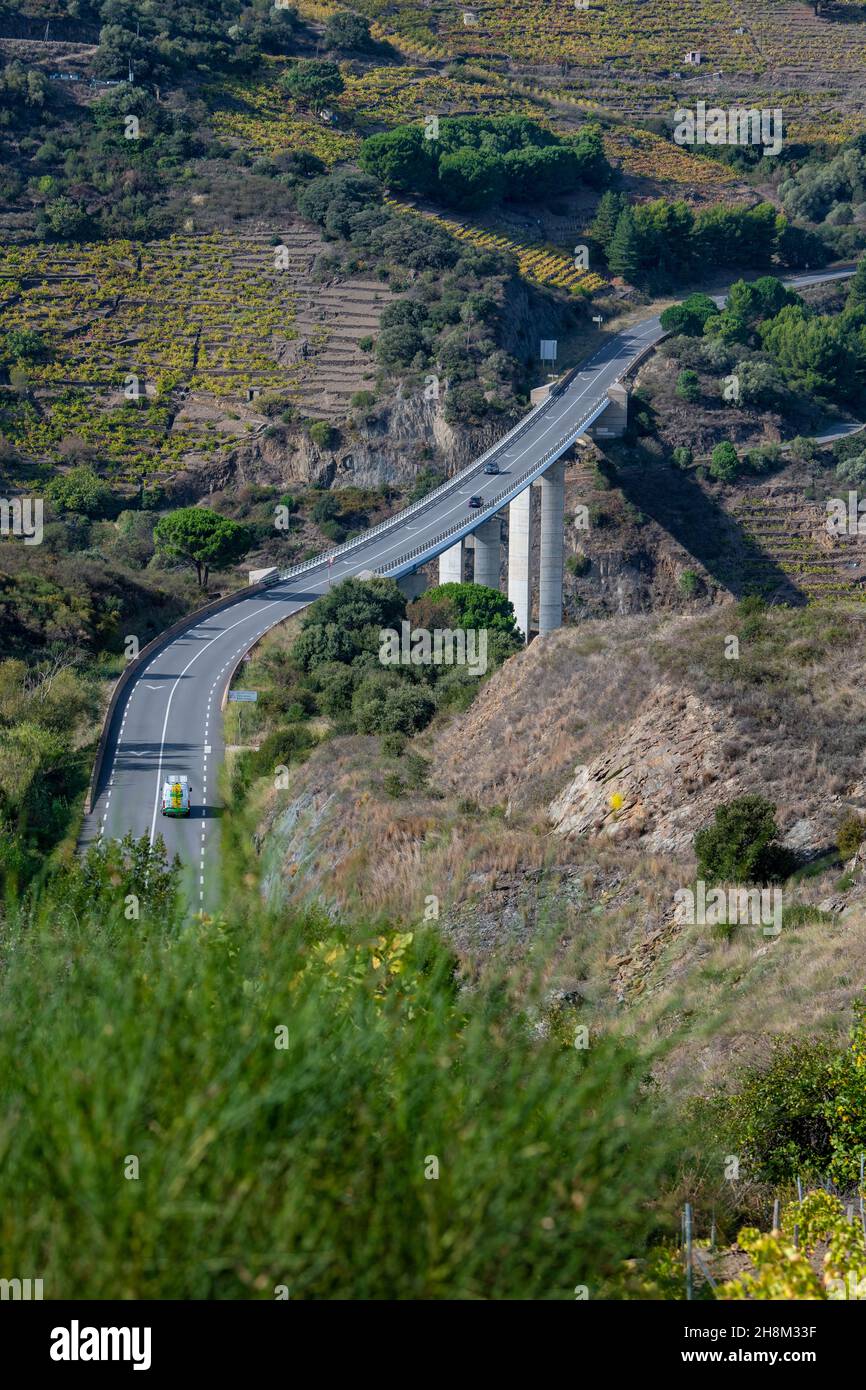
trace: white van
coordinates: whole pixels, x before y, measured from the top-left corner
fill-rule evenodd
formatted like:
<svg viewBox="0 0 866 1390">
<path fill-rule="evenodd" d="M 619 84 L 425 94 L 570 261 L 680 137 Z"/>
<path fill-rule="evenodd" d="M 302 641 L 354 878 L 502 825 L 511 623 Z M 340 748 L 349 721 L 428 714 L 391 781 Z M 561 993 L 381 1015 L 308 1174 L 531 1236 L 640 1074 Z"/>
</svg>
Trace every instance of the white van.
<svg viewBox="0 0 866 1390">
<path fill-rule="evenodd" d="M 170 774 L 164 782 L 162 790 L 162 814 L 169 816 L 189 816 L 191 808 L 190 801 L 190 786 L 186 775 Z"/>
</svg>

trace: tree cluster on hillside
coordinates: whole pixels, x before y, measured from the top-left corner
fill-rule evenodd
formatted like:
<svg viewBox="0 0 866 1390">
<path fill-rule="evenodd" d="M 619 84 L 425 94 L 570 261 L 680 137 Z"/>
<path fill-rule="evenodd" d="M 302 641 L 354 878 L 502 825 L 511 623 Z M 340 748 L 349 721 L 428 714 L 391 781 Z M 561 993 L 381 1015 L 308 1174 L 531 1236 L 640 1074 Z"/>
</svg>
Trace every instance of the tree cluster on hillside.
<svg viewBox="0 0 866 1390">
<path fill-rule="evenodd" d="M 582 184 L 600 188 L 607 181 L 610 172 L 597 126 L 588 126 L 575 137 L 565 140 L 523 116 L 488 117 L 459 117 L 439 119 L 435 125 L 406 125 L 369 137 L 362 146 L 360 164 L 389 188 L 431 196 L 443 203 L 465 209 L 489 208 L 507 198 L 519 202 L 534 202 L 572 191 Z"/>
<path fill-rule="evenodd" d="M 776 261 L 793 268 L 825 264 L 829 254 L 820 238 L 793 226 L 768 202 L 749 208 L 729 207 L 719 204 L 694 212 L 685 201 L 671 201 L 661 198 L 633 207 L 623 193 L 608 189 L 602 196 L 590 234 L 604 256 L 610 271 L 628 282 L 657 292 L 689 280 L 706 267 L 770 268 Z"/>
<path fill-rule="evenodd" d="M 126 79 L 131 62 L 136 80 L 159 81 L 170 75 L 184 76 L 194 71 L 238 70 L 254 65 L 263 53 L 288 54 L 299 22 L 292 6 L 278 7 L 267 0 L 153 0 L 141 7 L 130 0 L 30 0 L 25 13 L 43 32 L 46 24 L 54 24 L 56 38 L 77 36 L 87 42 L 99 39 L 93 67 L 98 77 Z M 4 0 L 0 10 L 20 19 L 21 6 Z"/>
<path fill-rule="evenodd" d="M 170 109 L 143 88 L 123 83 L 91 104 L 80 119 L 62 124 L 48 111 L 35 137 L 19 141 L 3 176 L 2 187 L 11 200 L 23 198 L 36 208 L 36 232 L 43 240 L 72 241 L 104 236 L 121 236 L 144 240 L 167 229 L 169 222 L 164 206 L 172 179 L 205 147 L 197 131 L 201 113 L 195 108 Z M 131 125 L 129 118 L 137 120 L 137 129 Z"/>
<path fill-rule="evenodd" d="M 866 134 L 861 134 L 829 157 L 824 152 L 816 153 L 786 173 L 779 186 L 779 191 L 785 211 L 791 216 L 819 226 L 822 237 L 839 257 L 855 254 L 866 243 Z"/>
<path fill-rule="evenodd" d="M 43 73 L 15 59 L 9 62 L 0 72 L 0 129 L 26 124 L 29 116 L 34 112 L 41 112 L 48 97 L 48 83 Z"/>
<path fill-rule="evenodd" d="M 834 403 L 858 413 L 866 409 L 866 257 L 851 281 L 840 313 L 820 313 L 774 276 L 763 276 L 751 282 L 736 281 L 722 309 L 705 294 L 694 294 L 661 314 L 662 327 L 674 335 L 661 349 L 679 363 L 678 395 L 694 402 L 707 394 L 745 406 L 780 409 L 809 402 L 823 409 Z M 781 461 L 779 446 L 764 445 L 740 458 L 732 443 L 725 441 L 713 451 L 711 473 L 721 481 L 732 481 L 744 468 L 761 473 Z M 842 476 L 854 476 L 858 466 L 855 458 L 844 463 Z M 716 378 L 709 390 L 701 381 L 699 372 Z M 793 457 L 797 457 L 798 440 L 793 440 Z"/>
<path fill-rule="evenodd" d="M 293 7 L 275 7 L 270 0 L 208 0 L 196 5 L 153 0 L 144 9 L 121 0 L 54 0 L 44 8 L 44 23 L 56 23 L 68 37 L 77 31 L 100 38 L 91 66 L 94 79 L 110 89 L 95 103 L 69 103 L 68 90 L 17 59 L 0 67 L 0 196 L 9 203 L 37 204 L 38 234 L 46 239 L 73 240 L 106 235 L 148 239 L 169 229 L 165 205 L 170 183 L 191 160 L 216 144 L 208 128 L 206 106 L 188 86 L 192 75 L 253 71 L 267 54 L 287 55 L 294 51 L 301 24 Z M 138 117 L 140 130 L 132 137 L 124 120 L 129 116 Z M 174 88 L 170 102 L 165 101 L 166 86 Z M 162 87 L 162 101 L 156 101 L 156 87 Z M 35 20 L 38 2 L 28 7 Z"/>
<path fill-rule="evenodd" d="M 304 613 L 301 632 L 288 653 L 278 651 L 267 657 L 272 688 L 263 692 L 259 702 L 262 715 L 277 725 L 255 754 L 246 755 L 237 768 L 236 790 L 254 776 L 268 774 L 276 763 L 290 761 L 315 741 L 302 727 L 312 717 L 325 717 L 342 733 L 378 734 L 402 741 L 424 728 L 438 711 L 466 708 L 479 688 L 479 672 L 453 662 L 401 662 L 383 658 L 383 633 L 401 634 L 404 619 L 414 628 L 426 630 L 486 632 L 486 668 L 488 673 L 521 646 L 510 601 L 498 591 L 476 584 L 451 584 L 432 589 L 410 605 L 394 581 L 378 578 L 367 581 L 348 579 L 311 605 Z"/>
<path fill-rule="evenodd" d="M 503 279 L 509 268 L 499 255 L 464 246 L 445 230 L 415 216 L 391 213 L 381 202 L 381 187 L 375 179 L 363 174 L 342 173 L 320 177 L 302 186 L 296 199 L 299 213 L 322 226 L 331 237 L 345 239 L 354 250 L 374 259 L 403 288 L 411 275 L 411 289 L 407 296 L 389 304 L 382 315 L 375 355 L 387 374 L 413 373 L 428 376 L 428 389 L 444 395 L 443 410 L 448 420 L 479 423 L 491 414 L 512 410 L 523 381 L 520 365 L 499 345 L 497 320 Z"/>
</svg>

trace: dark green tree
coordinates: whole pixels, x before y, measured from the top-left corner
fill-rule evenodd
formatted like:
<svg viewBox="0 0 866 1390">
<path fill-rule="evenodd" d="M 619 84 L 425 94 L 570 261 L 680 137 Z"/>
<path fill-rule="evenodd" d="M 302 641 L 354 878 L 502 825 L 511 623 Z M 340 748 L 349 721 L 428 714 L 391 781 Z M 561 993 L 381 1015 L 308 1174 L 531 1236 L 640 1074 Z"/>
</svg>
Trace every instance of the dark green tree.
<svg viewBox="0 0 866 1390">
<path fill-rule="evenodd" d="M 850 279 L 846 303 L 846 309 L 866 310 L 866 254 L 859 260 L 854 276 Z"/>
<path fill-rule="evenodd" d="M 429 627 L 456 625 L 465 629 L 485 629 L 498 632 L 509 638 L 518 636 L 513 606 L 506 595 L 497 590 L 473 582 L 465 583 L 452 582 L 436 586 L 427 591 L 412 609 L 413 620 Z M 425 608 L 445 609 L 437 614 L 435 621 L 426 621 L 417 607 L 423 604 Z"/>
<path fill-rule="evenodd" d="M 700 382 L 697 372 L 691 369 L 685 369 L 679 373 L 676 388 L 676 394 L 683 400 L 690 403 L 695 403 L 700 399 L 701 393 Z"/>
<path fill-rule="evenodd" d="M 636 232 L 633 214 L 629 208 L 625 208 L 618 217 L 614 234 L 609 245 L 607 256 L 609 267 L 612 273 L 630 283 L 634 283 L 639 271 L 641 261 L 639 240 Z"/>
<path fill-rule="evenodd" d="M 399 126 L 393 130 L 376 134 L 364 140 L 359 159 L 361 167 L 387 187 L 396 190 L 410 190 L 421 193 L 430 191 L 435 184 L 437 175 L 437 161 L 433 142 L 425 137 L 424 129 L 419 126 Z"/>
<path fill-rule="evenodd" d="M 317 108 L 343 91 L 345 85 L 337 64 L 326 60 L 301 60 L 281 76 L 280 86 L 287 94 L 310 110 Z"/>
<path fill-rule="evenodd" d="M 252 535 L 246 527 L 209 509 L 198 507 L 185 507 L 177 510 L 161 518 L 154 529 L 154 540 L 158 552 L 195 568 L 200 587 L 207 587 L 210 568 L 223 568 L 240 560 L 252 544 Z"/>
<path fill-rule="evenodd" d="M 791 856 L 778 842 L 779 831 L 775 819 L 775 805 L 758 795 L 748 795 L 719 806 L 716 811 L 713 824 L 699 831 L 694 838 L 698 877 L 710 882 L 737 884 L 755 883 L 764 884 L 786 876 L 792 867 Z"/>
<path fill-rule="evenodd" d="M 661 326 L 667 332 L 695 336 L 701 336 L 706 322 L 710 317 L 718 314 L 718 307 L 710 296 L 702 293 L 696 293 L 687 297 L 684 301 L 665 310 L 660 317 Z"/>
<path fill-rule="evenodd" d="M 739 470 L 739 459 L 735 446 L 729 441 L 723 441 L 715 446 L 712 452 L 709 469 L 712 476 L 719 481 L 726 482 L 732 482 L 736 477 Z"/>
<path fill-rule="evenodd" d="M 590 235 L 606 254 L 613 238 L 615 232 L 618 219 L 627 201 L 624 194 L 613 190 L 606 190 L 602 196 L 598 205 L 595 217 L 590 228 Z"/>
<path fill-rule="evenodd" d="M 457 207 L 468 209 L 480 209 L 489 207 L 502 200 L 506 185 L 506 171 L 503 159 L 495 154 L 467 147 L 443 155 L 438 166 L 438 191 L 444 201 Z"/>
<path fill-rule="evenodd" d="M 365 51 L 373 46 L 370 30 L 370 23 L 367 18 L 353 12 L 338 12 L 330 17 L 325 25 L 324 36 L 325 46 L 331 49 Z"/>
</svg>

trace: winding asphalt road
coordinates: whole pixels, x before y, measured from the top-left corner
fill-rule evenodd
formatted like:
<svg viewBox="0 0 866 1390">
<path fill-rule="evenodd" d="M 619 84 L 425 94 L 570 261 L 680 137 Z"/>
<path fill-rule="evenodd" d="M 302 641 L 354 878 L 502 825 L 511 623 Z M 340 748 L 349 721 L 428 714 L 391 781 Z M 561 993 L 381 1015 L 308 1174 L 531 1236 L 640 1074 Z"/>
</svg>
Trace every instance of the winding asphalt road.
<svg viewBox="0 0 866 1390">
<path fill-rule="evenodd" d="M 434 493 L 353 542 L 290 572 L 272 587 L 196 622 L 156 651 L 130 682 L 113 716 L 102 771 L 81 839 L 85 845 L 102 836 L 147 835 L 152 843 L 162 834 L 170 853 L 181 855 L 189 898 L 195 909 L 212 909 L 220 898 L 218 777 L 224 756 L 220 702 L 239 658 L 270 628 L 309 604 L 333 584 L 368 571 L 385 572 L 397 579 L 442 552 L 496 513 L 563 454 L 606 408 L 608 391 L 638 356 L 665 335 L 655 315 L 605 340 L 593 357 L 481 458 Z M 192 790 L 192 815 L 185 819 L 163 818 L 160 813 L 161 782 L 170 773 L 187 774 Z M 851 275 L 853 266 L 794 278 L 786 282 L 796 288 Z M 482 496 L 485 506 L 468 513 L 468 497 Z M 500 473 L 484 474 L 484 464 L 495 457 Z"/>
</svg>

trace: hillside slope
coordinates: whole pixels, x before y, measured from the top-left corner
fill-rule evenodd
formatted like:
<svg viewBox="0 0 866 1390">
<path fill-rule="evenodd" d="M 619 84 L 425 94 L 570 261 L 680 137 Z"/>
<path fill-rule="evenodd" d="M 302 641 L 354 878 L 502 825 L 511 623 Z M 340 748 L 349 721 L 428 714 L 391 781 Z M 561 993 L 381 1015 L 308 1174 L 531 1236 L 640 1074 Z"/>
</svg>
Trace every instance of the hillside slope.
<svg viewBox="0 0 866 1390">
<path fill-rule="evenodd" d="M 861 763 L 866 733 L 866 698 L 855 676 L 866 657 L 866 620 L 857 606 L 834 614 L 822 606 L 745 615 L 730 605 L 697 618 L 603 620 L 537 640 L 493 675 L 467 712 L 437 724 L 410 745 L 430 761 L 429 784 L 395 799 L 385 790 L 388 761 L 374 738 L 330 739 L 291 775 L 289 789 L 265 793 L 258 839 L 270 896 L 367 922 L 381 914 L 411 925 L 436 911 L 442 929 L 470 971 L 495 954 L 518 964 L 542 938 L 554 941 L 559 963 L 550 987 L 606 1026 L 684 1033 L 667 1064 L 689 1086 L 701 1075 L 722 1077 L 731 1056 L 764 1055 L 771 1035 L 793 1030 L 844 1032 L 866 962 L 866 880 L 858 863 L 846 875 L 833 845 L 840 820 L 866 802 Z M 748 925 L 723 930 L 675 921 L 675 893 L 695 878 L 692 836 L 727 800 L 756 793 L 773 800 L 781 833 L 804 870 L 784 888 L 785 930 L 775 939 Z M 735 635 L 741 643 L 739 660 L 725 660 L 725 641 Z"/>
</svg>

